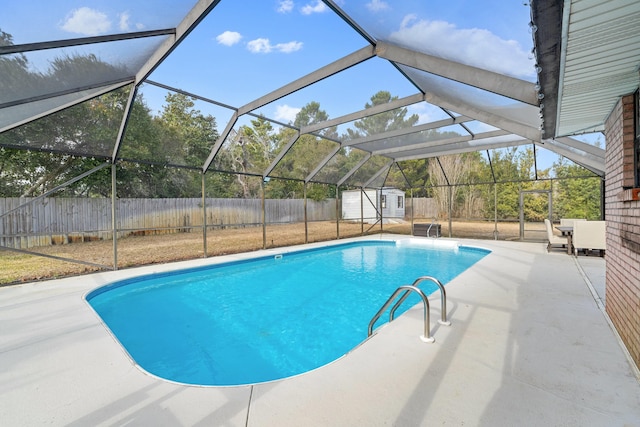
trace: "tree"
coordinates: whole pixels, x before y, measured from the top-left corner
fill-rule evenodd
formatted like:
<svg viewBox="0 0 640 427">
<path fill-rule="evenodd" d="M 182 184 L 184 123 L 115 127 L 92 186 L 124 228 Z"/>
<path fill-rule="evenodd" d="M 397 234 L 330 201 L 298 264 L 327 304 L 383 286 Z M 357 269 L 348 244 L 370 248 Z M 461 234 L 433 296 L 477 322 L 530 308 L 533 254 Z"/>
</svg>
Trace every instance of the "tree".
<svg viewBox="0 0 640 427">
<path fill-rule="evenodd" d="M 585 218 L 591 220 L 599 220 L 601 216 L 601 179 L 595 176 L 592 178 L 576 178 L 589 175 L 586 170 L 580 166 L 574 164 L 570 164 L 561 158 L 558 162 L 554 163 L 552 167 L 558 180 L 554 188 L 554 211 L 558 218 Z"/>
<path fill-rule="evenodd" d="M 420 118 L 415 114 L 411 115 L 407 117 L 408 112 L 407 108 L 399 108 L 365 117 L 353 123 L 355 128 L 351 128 L 342 136 L 346 140 L 351 140 L 399 129 L 411 127 L 417 123 Z M 379 91 L 370 98 L 370 102 L 365 103 L 365 110 L 376 106 L 387 104 L 398 99 L 397 95 L 393 97 L 389 91 Z M 358 173 L 362 177 L 376 173 L 383 164 L 388 162 L 387 158 L 377 159 L 373 158 L 365 164 Z M 351 149 L 346 152 L 345 161 L 350 166 L 355 165 L 364 154 L 361 150 L 355 149 Z M 393 168 L 389 173 L 388 177 L 391 182 L 401 183 L 405 182 L 404 177 L 398 168 Z M 424 165 L 419 162 L 406 163 L 403 170 L 413 176 L 416 174 L 407 169 L 414 165 Z M 345 164 L 343 169 L 350 170 Z"/>
<path fill-rule="evenodd" d="M 272 171 L 272 177 L 288 178 L 285 180 L 272 180 L 267 187 L 268 195 L 275 198 L 300 197 L 303 192 L 300 182 L 306 179 L 314 169 L 336 145 L 337 143 L 315 135 L 305 134 L 298 136 L 294 130 L 289 128 L 281 128 L 278 138 L 279 144 L 274 150 L 279 153 L 285 148 L 290 141 L 296 139 L 294 143 Z M 320 106 L 319 102 L 310 102 L 304 106 L 296 116 L 294 123 L 297 128 L 302 128 L 327 121 L 330 117 Z M 325 199 L 329 193 L 322 194 L 322 187 L 314 187 L 314 191 L 309 196 L 315 199 Z M 330 137 L 336 137 L 336 127 L 330 127 L 322 130 L 321 134 Z"/>
<path fill-rule="evenodd" d="M 405 128 L 415 125 L 419 119 L 418 115 L 414 114 L 406 118 L 408 111 L 406 107 L 404 108 L 399 108 L 374 115 L 366 117 L 355 122 L 354 125 L 357 130 L 348 129 L 348 136 L 352 139 L 373 135 L 393 130 Z M 365 108 L 371 108 L 375 106 L 389 103 L 398 99 L 397 95 L 392 97 L 389 91 L 379 91 L 370 98 L 371 102 L 365 103 Z"/>
<path fill-rule="evenodd" d="M 463 187 L 455 184 L 468 183 L 475 165 L 477 165 L 479 156 L 475 153 L 460 153 L 429 159 L 428 167 L 429 183 L 432 187 L 432 195 L 438 205 L 438 210 L 441 215 L 448 214 L 449 200 L 456 205 L 451 206 L 453 212 L 460 215 L 460 208 L 455 208 L 465 202 L 458 197 Z M 467 191 L 465 195 L 470 196 L 474 194 Z"/>
</svg>

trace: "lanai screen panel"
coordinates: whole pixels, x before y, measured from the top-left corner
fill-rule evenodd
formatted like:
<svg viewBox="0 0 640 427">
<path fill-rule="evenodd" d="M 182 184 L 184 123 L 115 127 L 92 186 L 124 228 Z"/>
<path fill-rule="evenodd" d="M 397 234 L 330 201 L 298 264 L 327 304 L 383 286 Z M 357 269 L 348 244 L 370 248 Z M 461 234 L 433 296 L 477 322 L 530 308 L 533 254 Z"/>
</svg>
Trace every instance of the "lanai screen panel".
<svg viewBox="0 0 640 427">
<path fill-rule="evenodd" d="M 0 18 L 0 27 L 3 31 L 12 35 L 14 44 L 21 44 L 114 34 L 123 34 L 138 31 L 144 31 L 171 28 L 175 28 L 198 1 L 194 0 L 108 0 L 84 0 L 80 2 L 62 2 L 43 0 L 32 0 L 28 2 L 20 1 L 5 1 L 2 5 L 2 14 Z"/>
<path fill-rule="evenodd" d="M 406 66 L 398 66 L 428 94 L 433 94 L 440 104 L 451 105 L 452 110 L 457 104 L 462 109 L 470 109 L 482 111 L 496 117 L 493 123 L 485 119 L 487 124 L 505 128 L 502 118 L 517 124 L 521 124 L 536 131 L 541 123 L 538 116 L 539 110 L 537 106 L 530 105 L 474 87 Z M 465 115 L 465 111 L 455 111 L 459 113 Z"/>
<path fill-rule="evenodd" d="M 336 184 L 344 177 L 361 161 L 369 154 L 361 150 L 348 147 L 342 147 L 336 154 L 332 156 L 328 162 L 311 178 L 311 181 L 329 184 Z"/>
<path fill-rule="evenodd" d="M 382 1 L 357 0 L 346 2 L 335 2 L 347 15 L 371 37 L 377 40 L 412 49 L 431 55 L 530 81 L 535 83 L 534 59 L 531 53 L 533 43 L 528 24 L 530 20 L 530 8 L 522 2 L 514 2 L 498 0 L 488 0 L 482 3 L 480 7 L 474 7 L 474 2 L 462 0 L 453 0 L 445 2 L 438 2 L 419 0 L 390 0 Z M 505 16 L 509 16 L 510 20 L 505 20 Z"/>
<path fill-rule="evenodd" d="M 20 53 L 0 54 L 0 112 L 0 130 L 60 108 L 111 88 L 113 84 L 131 82 L 141 67 L 160 46 L 172 36 L 165 34 L 173 31 L 197 1 L 192 0 L 160 1 L 145 0 L 133 2 L 122 0 L 116 0 L 108 2 L 89 0 L 75 7 L 69 3 L 65 3 L 36 0 L 28 2 L 4 2 L 0 16 L 0 47 L 12 48 Z M 163 35 L 122 40 L 115 39 L 132 37 L 130 33 L 147 33 L 160 31 Z"/>
<path fill-rule="evenodd" d="M 413 147 L 426 147 L 436 145 L 440 142 L 445 142 L 453 138 L 469 134 L 465 132 L 457 125 L 443 127 L 438 129 L 432 129 L 400 136 L 387 138 L 366 143 L 355 145 L 359 148 L 364 150 L 394 157 Z"/>
<path fill-rule="evenodd" d="M 219 135 L 218 131 L 217 116 L 227 120 L 230 114 L 223 109 L 209 103 L 151 85 L 143 85 L 138 91 L 118 155 L 119 159 L 130 161 L 139 161 L 165 165 L 183 166 L 197 169 L 201 169 Z"/>
<path fill-rule="evenodd" d="M 130 90 L 129 86 L 84 102 L 50 115 L 41 119 L 10 130 L 0 134 L 0 146 L 5 146 L 89 157 L 110 158 L 113 152 L 118 132 L 124 113 L 124 106 Z"/>
<path fill-rule="evenodd" d="M 349 186 L 358 187 L 369 186 L 374 181 L 380 177 L 380 175 L 386 173 L 391 162 L 391 159 L 381 156 L 371 156 L 358 170 L 345 181 L 345 184 Z"/>
<path fill-rule="evenodd" d="M 41 50 L 10 55 L 3 55 L 2 59 L 4 67 L 0 93 L 0 103 L 18 103 L 34 98 L 54 96 L 69 91 L 100 86 L 110 83 L 132 78 L 148 58 L 168 36 L 160 36 L 139 39 L 110 42 L 81 46 Z"/>
<path fill-rule="evenodd" d="M 322 160 L 338 146 L 338 143 L 310 135 L 302 135 L 298 140 L 284 156 L 269 175 L 275 177 L 304 180 Z"/>
<path fill-rule="evenodd" d="M 57 109 L 74 104 L 83 99 L 89 99 L 122 86 L 122 83 L 83 90 L 30 102 L 9 106 L 1 109 L 0 120 L 0 132 L 17 126 L 36 117 L 49 113 Z"/>
<path fill-rule="evenodd" d="M 224 140 L 208 170 L 220 171 L 262 176 L 263 173 L 269 165 L 275 158 L 276 154 L 272 146 L 259 138 L 253 138 L 244 134 L 241 123 L 236 123 Z"/>
</svg>

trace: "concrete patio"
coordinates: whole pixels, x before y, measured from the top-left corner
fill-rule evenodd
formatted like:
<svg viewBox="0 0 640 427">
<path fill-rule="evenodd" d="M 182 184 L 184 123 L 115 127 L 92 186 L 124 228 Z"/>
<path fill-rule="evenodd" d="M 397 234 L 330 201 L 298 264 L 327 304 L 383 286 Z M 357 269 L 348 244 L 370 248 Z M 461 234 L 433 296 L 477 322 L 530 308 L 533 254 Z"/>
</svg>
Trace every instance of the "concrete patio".
<svg viewBox="0 0 640 427">
<path fill-rule="evenodd" d="M 493 252 L 447 285 L 450 327 L 438 325 L 439 295 L 432 296 L 431 332 L 437 341 L 432 344 L 421 342 L 422 306 L 414 307 L 344 357 L 327 366 L 293 378 L 250 386 L 232 387 L 194 387 L 167 382 L 141 371 L 130 359 L 82 298 L 87 292 L 103 284 L 128 276 L 256 256 L 268 251 L 138 268 L 0 288 L 0 424 L 7 426 L 52 425 L 83 426 L 111 425 L 196 426 L 417 426 L 421 425 L 512 426 L 640 426 L 640 386 L 637 369 L 630 362 L 603 310 L 604 298 L 605 258 L 568 255 L 560 249 L 547 253 L 545 243 L 459 240 L 461 244 L 488 248 Z M 383 239 L 407 237 L 383 235 Z"/>
</svg>

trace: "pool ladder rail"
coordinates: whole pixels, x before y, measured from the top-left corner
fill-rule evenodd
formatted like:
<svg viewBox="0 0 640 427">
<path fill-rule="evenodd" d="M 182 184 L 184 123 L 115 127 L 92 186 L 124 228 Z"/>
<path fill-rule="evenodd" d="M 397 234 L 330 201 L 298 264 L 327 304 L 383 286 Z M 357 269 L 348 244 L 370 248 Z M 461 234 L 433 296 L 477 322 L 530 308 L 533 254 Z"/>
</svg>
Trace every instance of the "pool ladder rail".
<svg viewBox="0 0 640 427">
<path fill-rule="evenodd" d="M 368 326 L 368 338 L 373 334 L 373 327 L 375 323 L 401 292 L 402 294 L 390 311 L 389 322 L 394 320 L 396 311 L 399 307 L 409 296 L 413 292 L 417 293 L 422 298 L 424 313 L 424 334 L 420 337 L 422 341 L 430 343 L 435 342 L 435 338 L 430 335 L 430 307 L 428 298 L 417 285 L 423 281 L 432 281 L 439 287 L 441 294 L 441 319 L 438 321 L 441 325 L 450 326 L 451 322 L 447 320 L 446 309 L 446 294 L 443 284 L 437 279 L 430 276 L 422 276 L 417 279 L 410 285 L 403 285 L 397 288 L 374 316 L 371 320 Z"/>
<path fill-rule="evenodd" d="M 437 217 L 433 217 L 433 218 L 428 228 L 426 233 L 427 237 L 429 237 L 431 236 L 430 231 L 434 225 L 437 225 Z M 434 237 L 435 238 L 440 237 L 440 231 L 436 229 L 436 235 L 432 237 Z M 436 280 L 438 279 L 433 279 Z"/>
</svg>

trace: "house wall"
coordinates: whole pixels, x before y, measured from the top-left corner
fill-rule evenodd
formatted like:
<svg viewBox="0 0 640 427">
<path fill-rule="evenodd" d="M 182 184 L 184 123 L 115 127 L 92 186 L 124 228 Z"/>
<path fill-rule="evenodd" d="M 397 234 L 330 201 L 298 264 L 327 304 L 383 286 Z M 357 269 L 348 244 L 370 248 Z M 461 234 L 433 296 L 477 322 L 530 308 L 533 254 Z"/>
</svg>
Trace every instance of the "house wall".
<svg viewBox="0 0 640 427">
<path fill-rule="evenodd" d="M 606 310 L 636 364 L 640 368 L 640 201 L 633 201 L 630 188 L 634 182 L 633 157 L 634 127 L 633 94 L 621 98 L 605 124 L 606 151 L 605 211 L 607 227 L 606 280 Z"/>
</svg>

